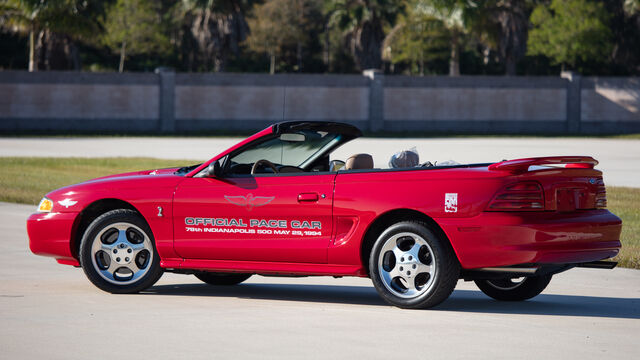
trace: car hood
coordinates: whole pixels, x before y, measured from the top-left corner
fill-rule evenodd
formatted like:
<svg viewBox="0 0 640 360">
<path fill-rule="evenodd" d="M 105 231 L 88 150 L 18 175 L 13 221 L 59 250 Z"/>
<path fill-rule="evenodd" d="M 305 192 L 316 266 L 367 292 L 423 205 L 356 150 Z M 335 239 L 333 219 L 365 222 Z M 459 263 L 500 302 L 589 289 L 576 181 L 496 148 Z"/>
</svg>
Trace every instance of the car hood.
<svg viewBox="0 0 640 360">
<path fill-rule="evenodd" d="M 173 174 L 180 168 L 168 168 L 164 169 L 160 169 L 148 170 L 129 172 L 105 176 L 93 179 L 87 181 L 92 181 L 117 178 L 137 176 L 145 176 L 152 175 L 150 176 L 161 175 Z"/>
<path fill-rule="evenodd" d="M 55 211 L 62 212 L 76 212 L 80 211 L 89 204 L 97 200 L 107 198 L 120 199 L 124 201 L 129 201 L 143 194 L 153 194 L 159 191 L 163 193 L 173 193 L 173 190 L 184 177 L 175 174 L 176 168 L 163 169 L 139 171 L 110 175 L 63 187 L 50 192 L 45 196 L 54 202 L 54 207 Z M 62 208 L 55 204 L 64 204 Z"/>
</svg>

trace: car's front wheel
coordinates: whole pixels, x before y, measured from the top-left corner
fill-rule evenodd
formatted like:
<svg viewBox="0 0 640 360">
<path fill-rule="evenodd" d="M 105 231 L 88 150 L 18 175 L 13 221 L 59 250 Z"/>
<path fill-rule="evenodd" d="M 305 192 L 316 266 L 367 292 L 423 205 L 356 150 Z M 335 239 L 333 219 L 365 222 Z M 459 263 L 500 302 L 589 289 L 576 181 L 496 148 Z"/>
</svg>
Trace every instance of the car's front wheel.
<svg viewBox="0 0 640 360">
<path fill-rule="evenodd" d="M 81 265 L 88 279 L 99 288 L 105 291 L 113 293 L 133 293 L 141 291 L 153 285 L 161 276 L 163 271 L 159 264 L 160 259 L 155 247 L 153 235 L 149 227 L 142 217 L 135 211 L 124 209 L 120 209 L 107 212 L 94 220 L 89 226 L 85 232 L 81 243 L 79 256 Z"/>
<path fill-rule="evenodd" d="M 434 306 L 447 299 L 457 284 L 460 268 L 456 257 L 446 239 L 439 237 L 423 223 L 419 222 L 406 221 L 395 224 L 382 233 L 373 246 L 369 262 L 369 270 L 372 281 L 379 294 L 384 300 L 393 305 L 404 308 L 426 308 Z"/>
<path fill-rule="evenodd" d="M 548 285 L 553 275 L 542 275 L 522 278 L 495 279 L 489 280 L 476 280 L 474 281 L 480 290 L 487 295 L 497 300 L 506 301 L 523 301 L 534 297 L 540 294 Z"/>
</svg>

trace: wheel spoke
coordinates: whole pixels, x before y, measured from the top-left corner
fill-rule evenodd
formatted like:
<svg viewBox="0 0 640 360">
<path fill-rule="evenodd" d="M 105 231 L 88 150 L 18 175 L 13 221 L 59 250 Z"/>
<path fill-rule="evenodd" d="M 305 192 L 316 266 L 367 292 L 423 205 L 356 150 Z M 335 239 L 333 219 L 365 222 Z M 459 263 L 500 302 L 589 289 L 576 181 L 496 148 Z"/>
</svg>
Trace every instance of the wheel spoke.
<svg viewBox="0 0 640 360">
<path fill-rule="evenodd" d="M 132 249 L 132 253 L 130 254 L 133 259 L 135 259 L 139 253 L 145 250 L 147 250 L 144 242 L 139 244 L 131 244 L 130 247 Z"/>
<path fill-rule="evenodd" d="M 396 263 L 396 266 L 388 272 L 387 273 L 391 280 L 397 277 L 402 277 L 402 275 L 400 271 L 399 272 L 399 267 Z"/>
<path fill-rule="evenodd" d="M 415 281 L 415 277 L 410 277 L 412 278 L 403 278 L 405 287 L 409 290 L 407 291 L 416 291 Z"/>
<path fill-rule="evenodd" d="M 424 245 L 418 242 L 416 242 L 409 251 L 406 252 L 416 258 L 417 260 L 419 252 L 422 246 L 424 246 Z"/>
<path fill-rule="evenodd" d="M 115 274 L 116 272 L 121 266 L 112 259 L 110 262 L 109 267 L 106 269 L 99 269 L 99 271 L 103 276 L 104 277 L 109 280 L 115 280 Z"/>
<path fill-rule="evenodd" d="M 108 244 L 100 243 L 100 250 L 101 250 L 105 252 L 110 256 L 113 249 L 114 249 L 115 245 L 113 244 Z"/>
<path fill-rule="evenodd" d="M 127 238 L 126 233 L 126 229 L 119 229 L 118 232 L 118 237 L 115 243 L 116 244 L 130 244 Z"/>
<path fill-rule="evenodd" d="M 417 275 L 423 273 L 427 273 L 431 275 L 432 275 L 433 270 L 433 266 L 429 265 L 426 265 L 420 262 L 419 262 L 416 264 L 417 266 L 415 270 L 414 268 L 416 276 Z"/>
<path fill-rule="evenodd" d="M 380 252 L 380 254 L 383 254 L 389 251 L 393 251 L 395 255 L 396 252 L 396 249 L 399 250 L 396 245 L 395 241 L 387 241 L 383 246 Z"/>
</svg>

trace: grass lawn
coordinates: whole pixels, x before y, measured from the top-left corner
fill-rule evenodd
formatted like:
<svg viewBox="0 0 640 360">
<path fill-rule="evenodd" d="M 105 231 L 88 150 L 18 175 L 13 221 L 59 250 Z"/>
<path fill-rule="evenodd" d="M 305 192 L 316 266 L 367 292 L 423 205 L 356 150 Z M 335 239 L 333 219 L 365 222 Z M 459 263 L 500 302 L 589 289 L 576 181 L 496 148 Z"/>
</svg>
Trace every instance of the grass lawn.
<svg viewBox="0 0 640 360">
<path fill-rule="evenodd" d="M 106 175 L 141 170 L 184 166 L 198 163 L 197 161 L 179 160 L 161 160 L 149 158 L 42 158 L 17 157 L 0 157 L 0 201 L 37 205 L 45 194 L 55 189 Z"/>
<path fill-rule="evenodd" d="M 131 171 L 191 165 L 199 162 L 191 160 L 162 160 L 147 158 L 31 158 L 0 158 L 0 201 L 37 205 L 43 195 L 54 189 L 105 175 Z M 617 259 L 623 267 L 640 269 L 640 188 L 607 187 L 608 199 L 608 208 L 623 220 L 622 240 L 623 248 Z"/>
</svg>

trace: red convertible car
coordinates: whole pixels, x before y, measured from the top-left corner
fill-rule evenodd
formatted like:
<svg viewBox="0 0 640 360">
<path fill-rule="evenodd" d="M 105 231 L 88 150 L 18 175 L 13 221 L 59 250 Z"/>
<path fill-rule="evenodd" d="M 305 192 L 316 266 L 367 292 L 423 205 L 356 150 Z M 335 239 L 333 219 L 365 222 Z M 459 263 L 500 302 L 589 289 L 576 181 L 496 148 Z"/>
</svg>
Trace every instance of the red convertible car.
<svg viewBox="0 0 640 360">
<path fill-rule="evenodd" d="M 56 258 L 59 263 L 82 267 L 88 279 L 101 289 L 113 293 L 139 292 L 153 285 L 165 271 L 195 275 L 198 279 L 213 285 L 235 285 L 255 274 L 286 276 L 324 275 L 370 277 L 380 296 L 389 303 L 404 308 L 429 308 L 447 299 L 459 279 L 473 280 L 486 295 L 501 300 L 526 300 L 541 293 L 555 274 L 574 267 L 612 268 L 617 263 L 603 260 L 615 256 L 620 248 L 621 220 L 606 209 L 606 194 L 601 172 L 593 168 L 599 162 L 586 155 L 519 159 L 479 164 L 419 164 L 415 153 L 405 152 L 392 159 L 390 168 L 375 168 L 371 155 L 359 153 L 344 159 L 334 159 L 331 154 L 340 146 L 362 134 L 356 127 L 338 122 L 281 122 L 265 129 L 200 165 L 113 175 L 58 189 L 46 195 L 27 223 L 31 252 Z"/>
</svg>

